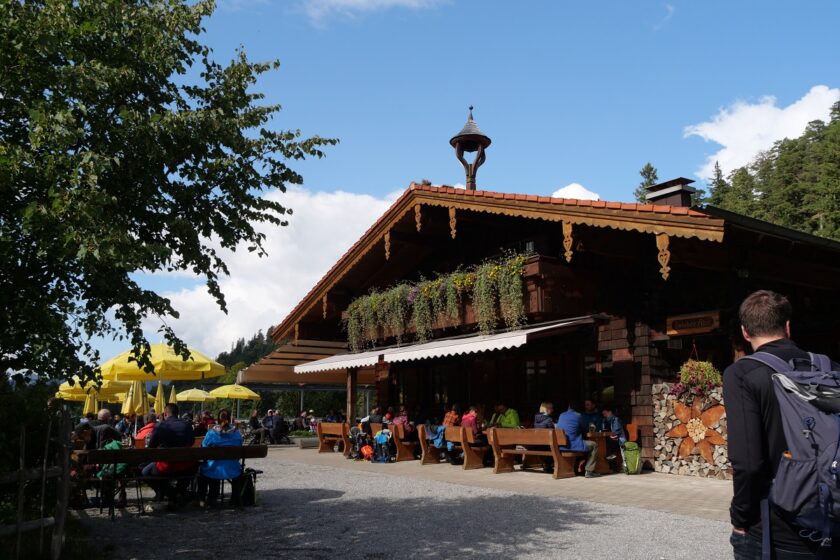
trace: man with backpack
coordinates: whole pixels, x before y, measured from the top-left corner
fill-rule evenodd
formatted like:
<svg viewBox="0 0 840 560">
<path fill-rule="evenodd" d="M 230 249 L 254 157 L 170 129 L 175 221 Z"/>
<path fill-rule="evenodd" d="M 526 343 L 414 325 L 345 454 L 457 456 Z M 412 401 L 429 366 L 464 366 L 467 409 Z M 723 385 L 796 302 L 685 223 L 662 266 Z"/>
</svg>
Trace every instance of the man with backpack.
<svg viewBox="0 0 840 560">
<path fill-rule="evenodd" d="M 723 380 L 728 432 L 728 454 L 733 467 L 734 493 L 730 509 L 733 528 L 730 538 L 736 560 L 769 559 L 783 560 L 821 557 L 837 558 L 840 544 L 831 547 L 831 534 L 837 530 L 835 514 L 837 510 L 831 499 L 832 487 L 836 493 L 837 485 L 820 483 L 831 478 L 838 463 L 837 440 L 840 430 L 837 415 L 818 409 L 810 391 L 819 391 L 822 386 L 836 385 L 837 379 L 830 372 L 840 369 L 823 356 L 813 355 L 800 349 L 790 338 L 791 305 L 785 297 L 763 289 L 750 295 L 740 305 L 739 314 L 742 336 L 755 353 L 740 359 L 726 369 Z"/>
</svg>

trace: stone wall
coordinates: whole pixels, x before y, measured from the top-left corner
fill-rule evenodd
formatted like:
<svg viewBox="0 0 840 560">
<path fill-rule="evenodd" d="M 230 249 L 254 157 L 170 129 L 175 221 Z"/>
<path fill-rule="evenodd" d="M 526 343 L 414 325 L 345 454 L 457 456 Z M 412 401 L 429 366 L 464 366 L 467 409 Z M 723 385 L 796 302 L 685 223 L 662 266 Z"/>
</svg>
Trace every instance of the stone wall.
<svg viewBox="0 0 840 560">
<path fill-rule="evenodd" d="M 653 413 L 654 451 L 654 469 L 658 472 L 723 479 L 732 479 L 732 471 L 725 444 L 726 434 L 726 418 L 722 408 L 715 408 L 723 403 L 721 389 L 717 388 L 704 397 L 691 397 L 684 395 L 679 399 L 671 393 L 672 383 L 652 384 L 654 415 Z M 684 437 L 678 437 L 683 433 L 687 433 Z M 704 455 L 711 458 L 710 463 Z"/>
</svg>

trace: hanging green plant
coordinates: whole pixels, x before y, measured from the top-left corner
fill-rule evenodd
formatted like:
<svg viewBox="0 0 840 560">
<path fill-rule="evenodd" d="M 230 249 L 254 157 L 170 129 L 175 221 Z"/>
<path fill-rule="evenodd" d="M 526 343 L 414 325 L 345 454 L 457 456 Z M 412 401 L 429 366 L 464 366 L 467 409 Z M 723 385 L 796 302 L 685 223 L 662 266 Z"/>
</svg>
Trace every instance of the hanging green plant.
<svg viewBox="0 0 840 560">
<path fill-rule="evenodd" d="M 447 275 L 440 275 L 434 280 L 422 280 L 414 285 L 402 283 L 382 292 L 374 290 L 369 294 L 357 298 L 347 307 L 346 328 L 350 350 L 358 351 L 375 344 L 382 337 L 396 337 L 398 342 L 402 340 L 409 324 L 414 325 L 417 340 L 423 341 L 431 339 L 436 321 L 458 322 L 461 318 L 461 304 L 471 298 L 480 333 L 487 334 L 495 329 L 500 320 L 510 329 L 520 328 L 525 322 L 526 316 L 522 299 L 524 264 L 529 255 L 511 254 L 500 260 L 488 261 L 470 270 L 458 270 Z"/>
<path fill-rule="evenodd" d="M 398 342 L 401 341 L 406 329 L 411 311 L 409 303 L 407 299 L 407 295 L 410 288 L 408 284 L 400 284 L 381 294 L 381 305 L 377 313 L 378 321 L 385 329 L 388 335 L 396 337 Z"/>
<path fill-rule="evenodd" d="M 524 285 L 523 280 L 524 266 L 526 255 L 512 255 L 502 266 L 495 277 L 499 300 L 500 313 L 504 324 L 510 329 L 516 329 L 525 324 L 526 316 L 523 300 L 523 291 Z"/>
<path fill-rule="evenodd" d="M 412 305 L 413 307 L 412 322 L 415 328 L 416 337 L 420 341 L 425 341 L 431 338 L 433 330 L 434 317 L 433 310 L 433 289 L 430 282 L 425 281 L 414 288 L 415 292 Z"/>
<path fill-rule="evenodd" d="M 721 373 L 711 362 L 688 359 L 681 367 L 678 374 L 678 381 L 670 391 L 679 398 L 685 397 L 704 396 L 709 392 L 722 385 L 722 377 Z"/>
<path fill-rule="evenodd" d="M 351 302 L 347 309 L 346 330 L 347 330 L 348 342 L 351 351 L 359 351 L 364 345 L 364 335 L 360 309 L 362 297 Z"/>
<path fill-rule="evenodd" d="M 497 322 L 496 303 L 496 286 L 495 277 L 497 273 L 498 264 L 494 262 L 488 262 L 481 265 L 476 269 L 475 276 L 475 280 L 472 292 L 472 301 L 475 315 L 479 330 L 483 334 L 489 334 L 495 327 Z"/>
<path fill-rule="evenodd" d="M 460 303 L 461 303 L 459 290 L 455 280 L 458 276 L 458 272 L 446 276 L 443 285 L 443 291 L 445 318 L 456 323 L 460 320 Z"/>
</svg>

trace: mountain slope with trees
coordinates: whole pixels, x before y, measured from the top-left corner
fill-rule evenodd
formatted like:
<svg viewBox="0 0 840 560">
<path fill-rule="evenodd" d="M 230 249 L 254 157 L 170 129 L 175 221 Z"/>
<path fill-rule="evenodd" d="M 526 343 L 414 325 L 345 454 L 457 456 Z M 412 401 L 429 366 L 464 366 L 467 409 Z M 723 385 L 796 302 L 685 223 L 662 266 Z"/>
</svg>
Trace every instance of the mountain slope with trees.
<svg viewBox="0 0 840 560">
<path fill-rule="evenodd" d="M 711 192 L 708 200 L 709 204 L 794 229 L 840 241 L 840 101 L 833 105 L 828 123 L 818 120 L 810 122 L 801 137 L 777 141 L 772 148 L 759 154 L 749 165 L 733 170 L 725 179 L 718 165 L 710 182 Z"/>
</svg>

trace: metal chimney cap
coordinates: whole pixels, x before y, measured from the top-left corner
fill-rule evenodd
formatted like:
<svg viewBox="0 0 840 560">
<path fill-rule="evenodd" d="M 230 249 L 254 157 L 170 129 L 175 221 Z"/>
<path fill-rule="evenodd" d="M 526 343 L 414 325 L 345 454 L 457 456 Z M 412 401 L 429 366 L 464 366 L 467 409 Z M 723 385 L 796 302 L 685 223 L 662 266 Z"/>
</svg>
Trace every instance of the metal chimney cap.
<svg viewBox="0 0 840 560">
<path fill-rule="evenodd" d="M 480 130 L 474 120 L 472 114 L 473 106 L 470 106 L 468 119 L 462 130 L 457 134 L 451 138 L 450 143 L 453 148 L 460 143 L 464 152 L 476 152 L 480 146 L 486 149 L 491 143 L 491 139 Z"/>
</svg>

